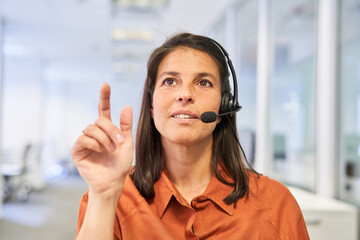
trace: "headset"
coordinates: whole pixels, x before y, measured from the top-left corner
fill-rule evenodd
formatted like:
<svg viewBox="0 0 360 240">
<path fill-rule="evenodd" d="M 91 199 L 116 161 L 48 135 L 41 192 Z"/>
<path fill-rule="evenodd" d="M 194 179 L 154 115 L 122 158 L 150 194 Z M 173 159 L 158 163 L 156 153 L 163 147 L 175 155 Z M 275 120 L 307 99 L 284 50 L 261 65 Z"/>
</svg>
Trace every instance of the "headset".
<svg viewBox="0 0 360 240">
<path fill-rule="evenodd" d="M 239 111 L 242 107 L 239 105 L 238 98 L 237 78 L 236 75 L 231 59 L 230 60 L 229 55 L 222 45 L 216 41 L 212 39 L 210 39 L 222 52 L 226 60 L 232 76 L 233 82 L 233 90 L 234 94 L 233 95 L 229 92 L 227 91 L 222 94 L 222 97 L 220 109 L 220 114 L 226 113 L 235 112 Z"/>
<path fill-rule="evenodd" d="M 231 73 L 233 81 L 233 90 L 234 94 L 233 95 L 228 91 L 226 91 L 222 93 L 220 109 L 219 110 L 219 114 L 217 115 L 213 112 L 206 112 L 201 115 L 201 119 L 204 123 L 208 123 L 216 121 L 217 117 L 219 117 L 227 115 L 231 116 L 234 115 L 232 114 L 241 110 L 242 106 L 239 105 L 238 98 L 237 80 L 234 68 L 231 60 L 229 57 L 229 55 L 222 45 L 216 41 L 210 38 L 206 37 L 209 40 L 215 44 L 222 53 L 227 63 Z"/>
<path fill-rule="evenodd" d="M 234 137 L 238 144 L 244 157 L 246 162 L 250 168 L 252 168 L 247 158 L 244 150 L 238 138 L 235 130 L 229 118 L 235 113 L 241 110 L 242 106 L 239 105 L 238 101 L 238 97 L 237 80 L 234 68 L 233 67 L 232 62 L 226 50 L 222 46 L 221 44 L 211 38 L 205 37 L 214 43 L 222 52 L 226 60 L 232 76 L 233 82 L 234 93 L 233 95 L 228 91 L 223 92 L 221 102 L 219 113 L 217 116 L 215 112 L 206 112 L 201 115 L 201 120 L 205 123 L 216 122 L 217 117 L 226 116 L 233 133 Z"/>
</svg>

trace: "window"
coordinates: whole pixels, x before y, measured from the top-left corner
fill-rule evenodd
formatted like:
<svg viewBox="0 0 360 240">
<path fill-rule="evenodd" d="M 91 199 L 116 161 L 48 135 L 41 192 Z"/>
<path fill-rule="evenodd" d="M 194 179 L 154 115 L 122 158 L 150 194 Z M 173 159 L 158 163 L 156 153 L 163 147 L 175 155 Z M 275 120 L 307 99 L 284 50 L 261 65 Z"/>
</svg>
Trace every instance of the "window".
<svg viewBox="0 0 360 240">
<path fill-rule="evenodd" d="M 237 114 L 237 123 L 240 141 L 250 163 L 254 161 L 256 118 L 256 108 L 257 74 L 257 38 L 258 34 L 257 30 L 258 14 L 258 1 L 245 1 L 238 7 L 237 14 L 236 45 L 236 55 L 234 60 L 238 83 L 238 98 L 239 102 L 243 107 L 241 111 Z"/>
<path fill-rule="evenodd" d="M 345 0 L 341 1 L 340 26 L 340 44 L 341 48 L 340 61 L 341 112 L 340 116 L 341 140 L 341 158 L 342 162 L 341 175 L 342 177 L 340 194 L 343 199 L 360 205 L 360 54 L 360 0 Z"/>
<path fill-rule="evenodd" d="M 271 155 L 270 174 L 275 178 L 288 184 L 295 185 L 311 190 L 315 189 L 315 111 L 316 59 L 315 53 L 316 49 L 316 19 L 316 0 L 290 1 L 282 1 L 276 0 L 272 2 L 271 10 L 272 18 L 272 69 L 270 85 L 270 121 Z"/>
</svg>

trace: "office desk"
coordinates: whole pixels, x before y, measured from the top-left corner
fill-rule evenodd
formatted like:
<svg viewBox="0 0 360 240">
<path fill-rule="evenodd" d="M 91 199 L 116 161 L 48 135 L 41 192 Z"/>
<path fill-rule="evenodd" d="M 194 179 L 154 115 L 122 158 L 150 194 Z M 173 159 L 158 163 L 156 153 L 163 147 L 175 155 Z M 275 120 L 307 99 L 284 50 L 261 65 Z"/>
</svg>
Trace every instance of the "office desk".
<svg viewBox="0 0 360 240">
<path fill-rule="evenodd" d="M 357 214 L 357 207 L 354 206 L 341 201 L 317 195 L 313 193 L 294 187 L 288 187 L 298 202 L 303 213 L 309 234 L 311 240 L 337 240 L 341 239 L 352 240 L 357 240 L 357 229 L 358 225 Z"/>
</svg>

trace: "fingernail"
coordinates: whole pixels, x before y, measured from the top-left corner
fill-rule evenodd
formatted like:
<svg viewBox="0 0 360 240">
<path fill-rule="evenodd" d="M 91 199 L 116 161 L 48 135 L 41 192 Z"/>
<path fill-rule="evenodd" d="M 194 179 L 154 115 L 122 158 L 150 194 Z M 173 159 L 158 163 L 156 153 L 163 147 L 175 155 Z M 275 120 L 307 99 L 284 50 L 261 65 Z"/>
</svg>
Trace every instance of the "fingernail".
<svg viewBox="0 0 360 240">
<path fill-rule="evenodd" d="M 120 135 L 122 134 L 117 133 L 119 134 L 115 134 L 117 135 L 115 136 L 117 144 L 119 144 L 123 143 L 124 140 L 122 136 Z"/>
</svg>

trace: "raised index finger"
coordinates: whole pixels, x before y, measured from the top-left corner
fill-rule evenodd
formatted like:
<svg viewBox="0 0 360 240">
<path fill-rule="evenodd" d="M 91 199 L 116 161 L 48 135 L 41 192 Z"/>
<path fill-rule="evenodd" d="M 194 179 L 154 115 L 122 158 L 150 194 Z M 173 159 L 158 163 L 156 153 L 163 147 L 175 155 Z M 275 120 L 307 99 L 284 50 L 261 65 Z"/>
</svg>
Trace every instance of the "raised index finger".
<svg viewBox="0 0 360 240">
<path fill-rule="evenodd" d="M 110 107 L 110 87 L 107 83 L 103 83 L 103 84 L 100 91 L 100 97 L 98 107 L 99 116 L 103 116 L 111 120 Z"/>
</svg>

